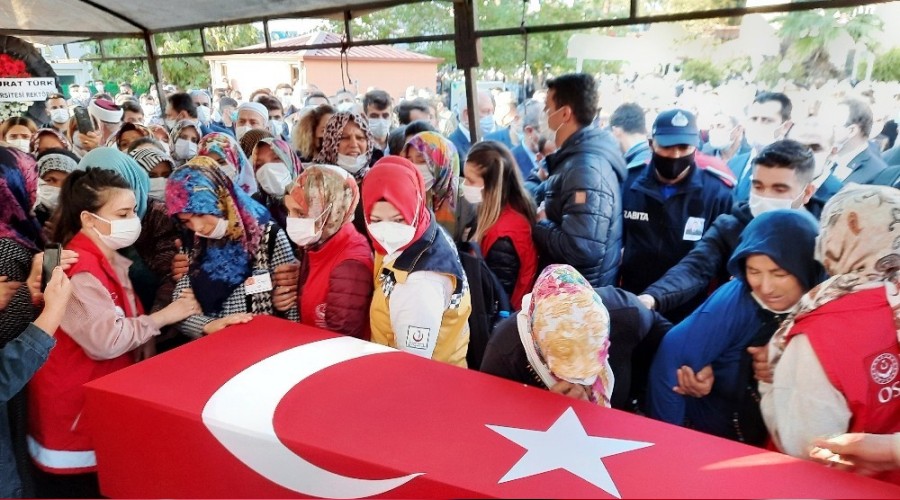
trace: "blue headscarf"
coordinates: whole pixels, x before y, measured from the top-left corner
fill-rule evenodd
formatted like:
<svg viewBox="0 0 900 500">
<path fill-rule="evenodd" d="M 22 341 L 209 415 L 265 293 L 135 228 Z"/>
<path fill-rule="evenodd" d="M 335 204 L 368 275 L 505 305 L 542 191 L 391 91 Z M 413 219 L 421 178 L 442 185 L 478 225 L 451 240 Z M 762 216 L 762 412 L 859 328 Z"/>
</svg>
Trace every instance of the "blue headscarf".
<svg viewBox="0 0 900 500">
<path fill-rule="evenodd" d="M 224 302 L 252 273 L 253 260 L 261 244 L 266 226 L 272 219 L 267 209 L 234 184 L 222 171 L 215 160 L 204 156 L 197 156 L 178 169 L 167 179 L 166 190 L 167 207 L 170 216 L 181 214 L 213 215 L 227 221 L 228 226 L 224 237 L 217 240 L 202 238 L 195 234 L 193 244 L 194 252 L 188 273 L 192 289 L 207 316 L 219 312 Z"/>
<path fill-rule="evenodd" d="M 739 243 L 728 263 L 728 270 L 732 275 L 746 283 L 745 264 L 748 257 L 757 254 L 766 255 L 781 268 L 793 275 L 807 292 L 826 278 L 823 266 L 814 259 L 814 253 L 816 238 L 819 232 L 819 223 L 807 210 L 788 209 L 766 212 L 753 218 L 741 234 Z"/>
<path fill-rule="evenodd" d="M 150 183 L 148 174 L 131 156 L 112 147 L 101 147 L 91 151 L 82 158 L 79 164 L 79 169 L 84 171 L 88 168 L 95 167 L 116 172 L 128 182 L 135 194 L 137 205 L 137 213 L 140 218 L 144 217 L 147 211 Z"/>
</svg>

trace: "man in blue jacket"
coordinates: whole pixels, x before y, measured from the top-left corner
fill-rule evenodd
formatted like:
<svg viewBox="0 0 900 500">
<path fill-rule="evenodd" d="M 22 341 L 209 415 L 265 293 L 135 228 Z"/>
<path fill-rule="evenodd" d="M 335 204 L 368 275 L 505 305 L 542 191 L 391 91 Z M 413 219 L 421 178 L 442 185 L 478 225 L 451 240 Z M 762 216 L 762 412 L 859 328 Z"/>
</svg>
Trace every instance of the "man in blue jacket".
<svg viewBox="0 0 900 500">
<path fill-rule="evenodd" d="M 723 178 L 697 166 L 693 158 L 700 138 L 694 115 L 687 110 L 673 109 L 659 114 L 653 125 L 651 144 L 653 150 L 651 160 L 646 166 L 629 170 L 623 193 L 624 227 L 625 242 L 621 270 L 621 287 L 633 293 L 641 293 L 680 261 L 702 237 L 719 215 L 729 212 L 732 206 L 731 189 Z M 665 315 L 671 321 L 676 322 L 686 316 L 703 300 L 702 296 L 680 308 L 667 311 Z"/>
<path fill-rule="evenodd" d="M 620 186 L 625 176 L 625 166 L 617 144 L 611 134 L 598 128 L 592 124 L 599 108 L 599 97 L 593 76 L 575 72 L 547 81 L 548 90 L 545 106 L 546 120 L 543 129 L 554 136 L 559 149 L 545 159 L 549 176 L 545 183 L 544 208 L 538 211 L 538 220 L 533 229 L 533 237 L 544 264 L 558 263 L 572 265 L 594 288 L 614 284 L 617 278 L 622 241 L 622 211 Z"/>
<path fill-rule="evenodd" d="M 792 102 L 785 94 L 776 92 L 763 92 L 756 96 L 749 108 L 744 129 L 745 137 L 751 148 L 749 152 L 742 154 L 737 154 L 728 161 L 728 165 L 738 182 L 733 192 L 735 202 L 742 202 L 748 199 L 751 187 L 750 176 L 752 169 L 752 161 L 761 150 L 772 143 L 783 138 L 791 127 Z"/>
</svg>

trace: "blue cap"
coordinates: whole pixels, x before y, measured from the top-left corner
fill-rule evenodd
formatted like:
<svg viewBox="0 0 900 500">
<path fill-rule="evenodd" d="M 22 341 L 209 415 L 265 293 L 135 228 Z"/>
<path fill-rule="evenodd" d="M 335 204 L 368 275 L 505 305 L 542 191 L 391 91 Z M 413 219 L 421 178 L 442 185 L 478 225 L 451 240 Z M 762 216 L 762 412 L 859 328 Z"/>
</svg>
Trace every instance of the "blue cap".
<svg viewBox="0 0 900 500">
<path fill-rule="evenodd" d="M 652 130 L 652 138 L 655 143 L 663 147 L 668 147 L 678 145 L 689 145 L 696 146 L 699 142 L 699 132 L 694 114 L 686 110 L 676 108 L 671 110 L 664 111 L 659 114 L 654 122 Z"/>
</svg>

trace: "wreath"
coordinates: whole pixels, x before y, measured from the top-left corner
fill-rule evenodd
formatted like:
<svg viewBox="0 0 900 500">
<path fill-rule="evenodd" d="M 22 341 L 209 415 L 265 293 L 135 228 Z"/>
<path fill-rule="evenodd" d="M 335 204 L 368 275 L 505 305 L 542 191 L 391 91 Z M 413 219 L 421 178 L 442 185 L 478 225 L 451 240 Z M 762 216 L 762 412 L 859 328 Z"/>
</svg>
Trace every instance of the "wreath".
<svg viewBox="0 0 900 500">
<path fill-rule="evenodd" d="M 0 78 L 57 77 L 52 67 L 43 58 L 40 53 L 33 45 L 15 37 L 0 35 Z M 45 120 L 45 104 L 43 100 L 34 102 L 0 102 L 0 121 L 16 116 L 27 116 L 39 123 Z"/>
</svg>

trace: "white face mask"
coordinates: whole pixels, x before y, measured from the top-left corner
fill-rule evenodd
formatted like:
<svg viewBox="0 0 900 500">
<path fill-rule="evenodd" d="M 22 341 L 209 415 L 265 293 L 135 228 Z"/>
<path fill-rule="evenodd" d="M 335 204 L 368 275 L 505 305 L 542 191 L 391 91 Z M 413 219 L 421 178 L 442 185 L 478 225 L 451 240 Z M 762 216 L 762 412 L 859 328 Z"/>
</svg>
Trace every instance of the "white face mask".
<svg viewBox="0 0 900 500">
<path fill-rule="evenodd" d="M 378 119 L 369 119 L 369 129 L 373 136 L 379 139 L 383 139 L 386 138 L 390 130 L 390 121 L 387 119 L 380 118 Z"/>
<path fill-rule="evenodd" d="M 189 160 L 195 157 L 198 151 L 198 144 L 197 144 L 187 139 L 178 138 L 175 143 L 175 155 L 176 159 Z"/>
<path fill-rule="evenodd" d="M 141 231 L 141 220 L 137 217 L 126 219 L 121 219 L 110 221 L 96 214 L 88 212 L 94 217 L 109 224 L 110 228 L 110 235 L 105 235 L 99 232 L 96 227 L 92 228 L 104 245 L 114 251 L 131 246 L 139 238 Z"/>
<path fill-rule="evenodd" d="M 276 138 L 280 138 L 283 134 L 285 125 L 283 121 L 279 120 L 270 120 L 269 123 L 271 132 Z"/>
<path fill-rule="evenodd" d="M 732 130 L 718 129 L 709 130 L 709 144 L 713 149 L 722 150 L 732 145 L 733 142 L 731 136 Z"/>
<path fill-rule="evenodd" d="M 464 199 L 468 202 L 472 204 L 480 204 L 483 200 L 483 187 L 470 186 L 466 184 L 462 184 L 462 195 Z"/>
<path fill-rule="evenodd" d="M 50 112 L 51 121 L 58 124 L 66 123 L 70 117 L 68 109 L 64 108 L 57 108 Z"/>
<path fill-rule="evenodd" d="M 771 211 L 785 209 L 794 209 L 793 204 L 797 201 L 802 198 L 803 194 L 801 193 L 800 197 L 793 199 L 786 199 L 763 197 L 756 194 L 755 192 L 751 191 L 749 197 L 749 207 L 752 215 L 756 217 L 764 213 Z"/>
<path fill-rule="evenodd" d="M 414 226 L 390 221 L 382 221 L 366 225 L 368 230 L 373 239 L 385 250 L 386 255 L 390 255 L 411 242 L 415 235 L 416 229 Z"/>
<path fill-rule="evenodd" d="M 197 106 L 198 121 L 204 124 L 209 123 L 211 116 L 211 111 L 209 107 L 205 105 Z"/>
<path fill-rule="evenodd" d="M 367 165 L 368 161 L 365 155 L 360 155 L 355 157 L 341 154 L 339 153 L 337 157 L 337 165 L 343 168 L 351 174 L 355 174 L 361 170 Z"/>
<path fill-rule="evenodd" d="M 256 173 L 256 178 L 261 188 L 268 194 L 279 198 L 284 196 L 287 188 L 291 184 L 292 180 L 290 173 L 284 163 L 266 163 L 259 168 Z"/>
<path fill-rule="evenodd" d="M 317 218 L 286 217 L 286 231 L 289 238 L 296 244 L 301 247 L 306 247 L 319 241 L 322 233 L 322 229 L 316 230 L 316 223 L 331 210 L 331 204 Z"/>
<path fill-rule="evenodd" d="M 217 223 L 213 231 L 208 234 L 195 233 L 199 236 L 205 238 L 214 240 L 218 240 L 222 239 L 225 235 L 227 230 L 228 223 L 225 219 L 219 218 Z"/>
<path fill-rule="evenodd" d="M 149 196 L 155 199 L 164 201 L 165 199 L 166 178 L 157 177 L 155 178 L 150 178 L 150 187 Z"/>
<path fill-rule="evenodd" d="M 37 196 L 37 205 L 42 205 L 51 211 L 57 207 L 59 195 L 61 191 L 59 187 L 51 186 L 42 179 L 38 179 Z"/>
<path fill-rule="evenodd" d="M 167 118 L 163 121 L 165 122 L 166 126 L 170 131 L 174 129 L 177 125 L 178 121 L 174 119 L 171 119 Z"/>
<path fill-rule="evenodd" d="M 237 168 L 229 164 L 221 165 L 220 164 L 219 168 L 223 173 L 227 177 L 234 182 L 237 176 Z"/>
<path fill-rule="evenodd" d="M 13 139 L 13 140 L 6 141 L 12 146 L 21 151 L 25 153 L 30 153 L 30 139 Z"/>
<path fill-rule="evenodd" d="M 248 126 L 236 126 L 235 131 L 236 137 L 239 141 L 251 128 Z"/>
<path fill-rule="evenodd" d="M 431 169 L 427 163 L 417 163 L 415 165 L 422 175 L 424 184 L 425 190 L 429 190 L 433 187 L 435 179 L 433 173 Z"/>
<path fill-rule="evenodd" d="M 776 140 L 776 130 L 781 124 L 773 126 L 764 124 L 750 123 L 745 127 L 745 136 L 749 144 L 758 152 Z"/>
</svg>

